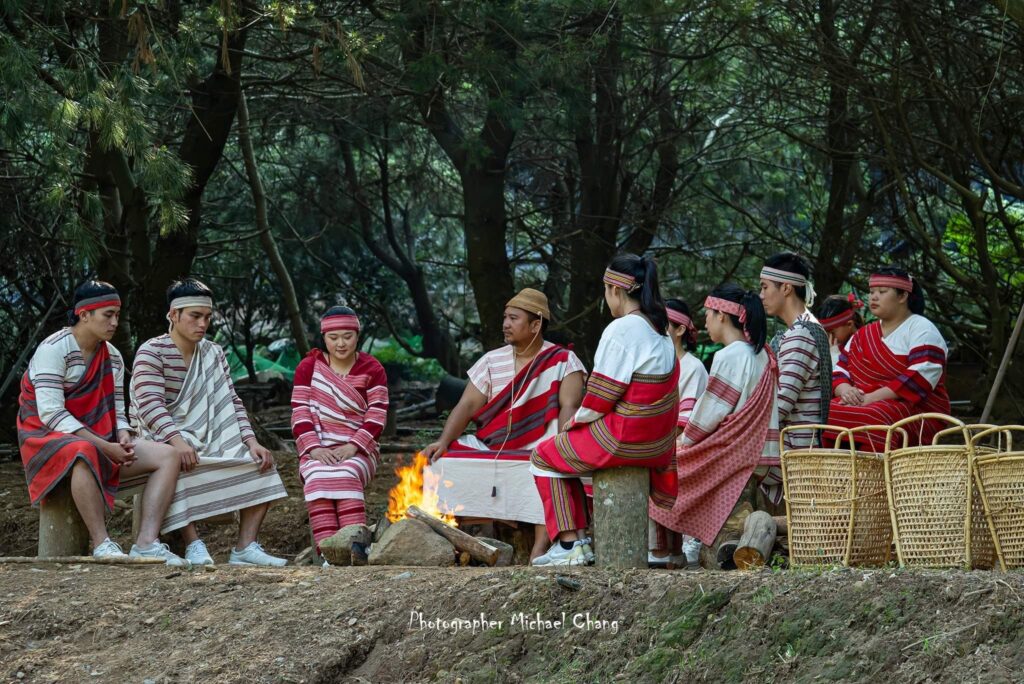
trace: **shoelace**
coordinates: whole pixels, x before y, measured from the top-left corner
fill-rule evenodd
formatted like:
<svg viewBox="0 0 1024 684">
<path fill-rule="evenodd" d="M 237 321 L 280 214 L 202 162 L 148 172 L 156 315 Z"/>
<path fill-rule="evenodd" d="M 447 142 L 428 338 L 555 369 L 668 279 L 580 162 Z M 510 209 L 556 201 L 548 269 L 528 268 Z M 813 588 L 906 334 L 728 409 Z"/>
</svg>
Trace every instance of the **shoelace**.
<svg viewBox="0 0 1024 684">
<path fill-rule="evenodd" d="M 111 548 L 119 553 L 123 554 L 123 550 L 117 543 L 112 540 L 108 538 L 97 547 L 96 550 L 107 549 L 105 550 L 110 550 Z"/>
</svg>

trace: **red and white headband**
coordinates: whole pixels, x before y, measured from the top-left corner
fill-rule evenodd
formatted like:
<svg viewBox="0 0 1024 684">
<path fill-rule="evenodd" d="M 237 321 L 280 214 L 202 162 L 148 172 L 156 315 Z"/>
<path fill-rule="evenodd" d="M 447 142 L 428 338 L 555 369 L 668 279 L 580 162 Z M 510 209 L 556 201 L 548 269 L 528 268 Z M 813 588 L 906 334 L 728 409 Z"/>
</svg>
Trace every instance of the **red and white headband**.
<svg viewBox="0 0 1024 684">
<path fill-rule="evenodd" d="M 190 307 L 205 307 L 213 309 L 213 301 L 211 297 L 202 295 L 188 295 L 172 299 L 169 306 L 170 311 L 182 309 Z"/>
<path fill-rule="evenodd" d="M 705 308 L 737 316 L 741 324 L 745 323 L 747 318 L 747 313 L 745 308 L 739 303 L 724 299 L 708 296 L 703 304 Z"/>
<path fill-rule="evenodd" d="M 862 301 L 856 298 L 855 293 L 848 293 L 847 298 L 851 305 L 851 308 L 836 315 L 831 317 L 819 319 L 819 323 L 826 331 L 830 331 L 853 320 L 856 315 L 856 311 L 862 309 L 864 305 Z"/>
<path fill-rule="evenodd" d="M 894 275 L 872 274 L 869 279 L 869 288 L 891 288 L 908 292 L 913 292 L 913 279 L 911 276 L 903 277 Z"/>
<path fill-rule="evenodd" d="M 107 293 L 82 300 L 76 303 L 74 309 L 74 314 L 78 315 L 83 312 L 90 311 L 113 306 L 120 307 L 122 302 L 117 292 L 113 293 Z"/>
<path fill-rule="evenodd" d="M 610 285 L 621 288 L 630 293 L 634 291 L 640 287 L 635 278 L 631 275 L 612 270 L 609 267 L 605 272 L 603 278 L 603 282 Z"/>
<path fill-rule="evenodd" d="M 816 295 L 812 282 L 802 275 L 798 273 L 773 268 L 765 266 L 761 269 L 760 278 L 778 283 L 787 283 L 797 287 L 804 287 L 806 290 L 805 302 L 807 306 L 812 306 Z"/>
<path fill-rule="evenodd" d="M 350 330 L 358 332 L 362 329 L 358 316 L 351 314 L 336 314 L 323 317 L 320 324 L 320 330 L 322 334 L 334 331 Z"/>
<path fill-rule="evenodd" d="M 666 307 L 666 310 L 669 321 L 679 326 L 681 326 L 687 329 L 694 329 L 695 327 L 690 317 L 680 312 L 675 310 L 670 307 Z"/>
</svg>

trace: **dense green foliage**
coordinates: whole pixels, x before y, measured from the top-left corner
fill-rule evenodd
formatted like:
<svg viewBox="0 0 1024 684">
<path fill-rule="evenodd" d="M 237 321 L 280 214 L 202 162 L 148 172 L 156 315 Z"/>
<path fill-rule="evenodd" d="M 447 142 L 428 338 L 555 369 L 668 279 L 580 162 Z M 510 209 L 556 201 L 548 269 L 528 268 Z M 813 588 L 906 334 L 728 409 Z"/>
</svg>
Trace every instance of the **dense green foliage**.
<svg viewBox="0 0 1024 684">
<path fill-rule="evenodd" d="M 238 133 L 237 114 L 243 92 L 248 106 L 253 150 L 266 197 L 266 227 L 294 283 L 299 314 L 311 338 L 319 310 L 340 300 L 360 310 L 371 337 L 394 339 L 409 354 L 434 359 L 450 373 L 464 368 L 468 357 L 500 340 L 500 311 L 514 289 L 535 285 L 550 296 L 559 334 L 589 357 L 603 323 L 599 276 L 609 256 L 622 249 L 657 254 L 666 294 L 697 304 L 714 284 L 729 278 L 754 288 L 761 259 L 780 248 L 799 250 L 814 260 L 818 292 L 863 291 L 869 271 L 883 262 L 903 264 L 925 283 L 932 316 L 943 328 L 959 361 L 997 366 L 1019 305 L 1024 254 L 1024 30 L 994 3 L 831 0 L 720 4 L 699 0 L 541 0 L 367 0 L 343 2 L 128 0 L 3 0 L 0 4 L 0 215 L 4 237 L 0 252 L 0 368 L 5 376 L 21 352 L 59 324 L 75 282 L 91 274 L 113 281 L 127 297 L 126 318 L 118 344 L 126 351 L 164 326 L 163 290 L 172 278 L 189 272 L 209 281 L 219 293 L 222 329 L 245 361 L 257 347 L 291 335 L 279 272 L 271 268 Z"/>
</svg>

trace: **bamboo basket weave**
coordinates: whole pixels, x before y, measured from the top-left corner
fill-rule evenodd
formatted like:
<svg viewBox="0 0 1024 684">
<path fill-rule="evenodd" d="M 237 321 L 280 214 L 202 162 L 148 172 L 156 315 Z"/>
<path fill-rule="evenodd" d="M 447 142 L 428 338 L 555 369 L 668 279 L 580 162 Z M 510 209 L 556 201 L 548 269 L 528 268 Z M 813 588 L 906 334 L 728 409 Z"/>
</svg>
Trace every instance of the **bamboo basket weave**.
<svg viewBox="0 0 1024 684">
<path fill-rule="evenodd" d="M 857 452 L 852 431 L 824 425 L 802 425 L 784 428 L 780 434 L 780 448 L 789 542 L 789 558 L 791 566 L 852 565 L 883 565 L 889 561 L 892 533 L 886 493 L 883 454 Z M 818 447 L 788 450 L 782 448 L 785 432 L 800 428 L 832 431 L 839 433 L 834 448 Z M 855 431 L 887 431 L 889 426 L 868 426 Z M 841 447 L 844 437 L 848 443 L 846 448 Z"/>
<path fill-rule="evenodd" d="M 989 429 L 976 435 L 971 439 L 975 449 L 974 474 L 977 489 L 983 502 L 986 520 L 994 542 L 994 548 L 1000 568 L 1004 570 L 1024 568 L 1024 451 L 1013 449 L 1012 432 L 1024 432 L 1024 426 L 1015 425 Z M 999 440 L 995 449 L 983 447 L 982 441 L 998 435 Z M 1003 436 L 1007 438 L 1004 447 Z"/>
<path fill-rule="evenodd" d="M 974 454 L 968 427 L 960 421 L 944 414 L 926 413 L 904 419 L 892 424 L 886 438 L 885 473 L 892 524 L 900 567 L 967 568 L 991 568 L 994 560 L 994 549 L 989 531 L 985 525 L 981 498 L 973 483 L 972 470 Z M 898 448 L 893 448 L 893 436 L 907 425 L 928 419 L 942 420 L 954 426 L 937 434 L 932 444 Z M 939 444 L 940 437 L 957 435 L 957 444 Z"/>
</svg>

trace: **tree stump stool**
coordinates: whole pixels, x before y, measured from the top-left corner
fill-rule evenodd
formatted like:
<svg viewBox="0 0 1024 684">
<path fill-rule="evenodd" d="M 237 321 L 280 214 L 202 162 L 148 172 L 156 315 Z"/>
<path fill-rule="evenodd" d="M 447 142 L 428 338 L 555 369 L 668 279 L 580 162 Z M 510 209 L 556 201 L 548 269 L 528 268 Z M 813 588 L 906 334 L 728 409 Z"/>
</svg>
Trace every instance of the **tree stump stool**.
<svg viewBox="0 0 1024 684">
<path fill-rule="evenodd" d="M 70 476 L 63 479 L 41 502 L 40 509 L 37 556 L 45 558 L 52 557 L 88 555 L 89 551 L 89 534 L 76 508 L 70 489 Z"/>
<path fill-rule="evenodd" d="M 648 505 L 650 476 L 648 468 L 628 467 L 618 467 L 595 471 L 593 475 L 593 492 L 595 552 L 598 566 L 613 568 L 648 568 Z"/>
</svg>

